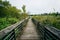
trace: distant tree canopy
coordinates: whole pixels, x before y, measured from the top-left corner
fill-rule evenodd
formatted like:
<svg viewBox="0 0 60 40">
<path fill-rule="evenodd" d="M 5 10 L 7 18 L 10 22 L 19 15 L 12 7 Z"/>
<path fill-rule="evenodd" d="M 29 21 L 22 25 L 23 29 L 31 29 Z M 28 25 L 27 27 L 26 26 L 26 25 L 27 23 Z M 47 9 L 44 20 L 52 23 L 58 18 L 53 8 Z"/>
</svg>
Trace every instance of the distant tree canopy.
<svg viewBox="0 0 60 40">
<path fill-rule="evenodd" d="M 60 15 L 60 13 L 58 12 L 54 12 L 50 13 L 45 13 L 40 15 L 51 15 L 56 16 Z"/>
</svg>

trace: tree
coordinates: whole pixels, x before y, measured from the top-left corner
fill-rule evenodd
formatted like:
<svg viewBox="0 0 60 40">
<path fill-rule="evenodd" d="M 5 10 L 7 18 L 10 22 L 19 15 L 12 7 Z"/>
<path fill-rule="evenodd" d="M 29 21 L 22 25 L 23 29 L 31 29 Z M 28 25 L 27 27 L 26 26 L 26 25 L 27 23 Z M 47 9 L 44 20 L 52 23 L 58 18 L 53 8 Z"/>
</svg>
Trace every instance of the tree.
<svg viewBox="0 0 60 40">
<path fill-rule="evenodd" d="M 23 12 L 26 13 L 26 8 L 25 10 L 26 6 L 24 4 L 22 7 Z"/>
<path fill-rule="evenodd" d="M 0 4 L 5 6 L 0 6 L 0 17 L 14 17 L 19 18 L 18 14 L 19 15 L 20 15 L 19 11 L 20 12 L 22 11 L 20 10 L 15 7 L 10 5 L 9 1 L 0 1 Z"/>
<path fill-rule="evenodd" d="M 5 7 L 7 8 L 12 5 L 8 2 L 10 1 L 3 1 L 4 8 Z"/>
<path fill-rule="evenodd" d="M 9 7 L 8 11 L 9 10 L 10 11 L 9 15 L 12 17 L 14 17 L 19 18 L 19 17 L 21 10 L 20 10 L 15 7 Z"/>
<path fill-rule="evenodd" d="M 8 1 L 4 1 L 0 0 L 0 17 L 5 17 L 7 14 L 8 10 L 8 6 L 10 6 L 10 3 Z"/>
</svg>

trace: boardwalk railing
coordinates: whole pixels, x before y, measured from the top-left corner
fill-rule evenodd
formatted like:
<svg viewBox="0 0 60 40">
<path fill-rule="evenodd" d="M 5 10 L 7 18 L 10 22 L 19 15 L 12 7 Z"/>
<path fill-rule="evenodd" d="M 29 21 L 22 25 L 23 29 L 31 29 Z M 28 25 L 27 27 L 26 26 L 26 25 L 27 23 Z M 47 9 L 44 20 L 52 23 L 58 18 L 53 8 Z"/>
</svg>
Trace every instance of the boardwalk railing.
<svg viewBox="0 0 60 40">
<path fill-rule="evenodd" d="M 55 28 L 56 27 L 48 26 L 44 26 L 38 21 L 34 19 L 32 19 L 33 23 L 35 24 L 37 29 L 40 36 L 41 40 L 60 40 L 60 30 Z"/>
<path fill-rule="evenodd" d="M 16 38 L 18 35 L 19 34 L 20 35 L 23 29 L 23 28 L 26 24 L 28 20 L 28 18 L 27 18 L 19 22 L 17 22 L 17 23 L 10 26 L 0 31 L 0 40 L 16 40 Z"/>
</svg>

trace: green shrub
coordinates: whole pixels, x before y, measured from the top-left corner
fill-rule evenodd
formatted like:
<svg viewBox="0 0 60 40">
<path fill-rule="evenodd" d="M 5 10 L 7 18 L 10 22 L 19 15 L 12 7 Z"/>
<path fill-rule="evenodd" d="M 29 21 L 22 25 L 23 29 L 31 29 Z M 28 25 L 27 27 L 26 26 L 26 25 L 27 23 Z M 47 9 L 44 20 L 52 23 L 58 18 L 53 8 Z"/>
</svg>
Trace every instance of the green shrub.
<svg viewBox="0 0 60 40">
<path fill-rule="evenodd" d="M 7 21 L 11 24 L 13 24 L 19 21 L 17 18 L 8 18 L 8 20 Z"/>
<path fill-rule="evenodd" d="M 6 21 L 6 18 L 0 18 L 0 30 L 8 26 L 9 25 L 12 25 L 8 23 L 10 22 Z"/>
<path fill-rule="evenodd" d="M 7 18 L 9 19 L 4 18 L 0 18 L 0 30 L 5 28 L 12 24 L 13 24 L 19 21 L 18 19 L 14 18 Z"/>
</svg>

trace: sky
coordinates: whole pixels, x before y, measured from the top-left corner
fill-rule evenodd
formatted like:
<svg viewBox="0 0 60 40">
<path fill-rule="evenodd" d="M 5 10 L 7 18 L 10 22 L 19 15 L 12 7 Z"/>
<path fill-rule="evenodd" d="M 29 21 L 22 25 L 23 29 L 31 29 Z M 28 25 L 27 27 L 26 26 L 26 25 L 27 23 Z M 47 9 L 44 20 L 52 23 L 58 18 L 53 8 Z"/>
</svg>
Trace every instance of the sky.
<svg viewBox="0 0 60 40">
<path fill-rule="evenodd" d="M 26 6 L 27 13 L 28 12 L 32 14 L 36 14 L 45 13 L 54 12 L 54 9 L 56 13 L 57 11 L 60 12 L 60 0 L 7 0 L 13 5 L 11 6 L 15 6 L 19 9 L 21 9 L 23 5 L 27 5 Z"/>
</svg>

